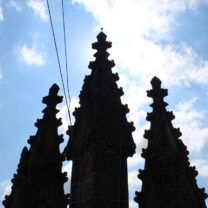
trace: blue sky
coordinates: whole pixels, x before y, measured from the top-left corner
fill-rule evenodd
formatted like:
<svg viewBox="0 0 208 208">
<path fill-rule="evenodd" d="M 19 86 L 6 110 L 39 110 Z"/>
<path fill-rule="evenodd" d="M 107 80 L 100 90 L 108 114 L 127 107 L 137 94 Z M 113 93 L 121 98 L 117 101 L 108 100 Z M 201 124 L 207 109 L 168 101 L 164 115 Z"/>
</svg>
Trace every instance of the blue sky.
<svg viewBox="0 0 208 208">
<path fill-rule="evenodd" d="M 150 89 L 149 81 L 156 74 L 163 82 L 163 87 L 169 89 L 169 96 L 165 99 L 169 104 L 168 109 L 173 110 L 176 117 L 173 123 L 175 127 L 180 127 L 182 134 L 182 139 L 189 149 L 191 163 L 196 165 L 199 172 L 198 181 L 199 185 L 208 188 L 208 144 L 208 65 L 208 0 L 157 0 L 151 1 L 139 0 L 65 0 L 69 70 L 70 91 L 72 98 L 71 108 L 77 105 L 79 92 L 85 75 L 90 73 L 87 67 L 89 62 L 93 57 L 94 52 L 91 48 L 91 43 L 96 41 L 96 36 L 102 26 L 113 46 L 110 58 L 114 59 L 116 64 L 114 71 L 120 73 L 120 80 L 118 84 L 124 88 L 125 95 L 122 103 L 128 103 L 130 109 L 129 120 L 134 121 L 137 130 L 134 134 L 134 139 L 137 145 L 137 153 L 129 162 L 130 204 L 132 208 L 136 206 L 132 199 L 135 191 L 140 189 L 140 182 L 136 177 L 138 169 L 143 167 L 143 161 L 140 157 L 141 148 L 146 145 L 142 136 L 145 128 L 149 129 L 149 123 L 145 121 L 146 113 L 151 110 L 148 105 L 152 102 L 146 95 L 146 90 Z M 43 96 L 47 95 L 49 87 L 55 82 L 61 85 L 57 62 L 45 0 L 0 0 L 0 127 L 1 131 L 0 142 L 0 197 L 9 190 L 10 181 L 16 169 L 21 151 L 30 135 L 36 134 L 35 122 L 37 118 L 41 118 L 44 106 L 41 102 Z M 50 2 L 61 62 L 64 70 L 64 56 L 61 5 L 60 1 L 56 0 Z M 60 107 L 60 115 L 63 119 L 63 127 L 59 130 L 63 132 L 68 124 L 66 108 L 63 103 Z M 70 171 L 70 166 L 67 162 L 64 166 L 64 170 Z M 64 95 L 61 88 L 60 94 Z"/>
</svg>

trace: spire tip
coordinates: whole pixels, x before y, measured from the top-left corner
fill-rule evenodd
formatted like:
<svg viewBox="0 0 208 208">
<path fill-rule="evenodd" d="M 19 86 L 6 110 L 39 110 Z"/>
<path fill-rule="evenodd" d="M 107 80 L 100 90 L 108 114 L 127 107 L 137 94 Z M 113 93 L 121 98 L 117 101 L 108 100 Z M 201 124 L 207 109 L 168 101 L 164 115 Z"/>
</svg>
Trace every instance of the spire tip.
<svg viewBox="0 0 208 208">
<path fill-rule="evenodd" d="M 161 81 L 158 77 L 154 76 L 151 81 L 150 83 L 151 83 L 153 89 L 161 89 Z"/>
</svg>

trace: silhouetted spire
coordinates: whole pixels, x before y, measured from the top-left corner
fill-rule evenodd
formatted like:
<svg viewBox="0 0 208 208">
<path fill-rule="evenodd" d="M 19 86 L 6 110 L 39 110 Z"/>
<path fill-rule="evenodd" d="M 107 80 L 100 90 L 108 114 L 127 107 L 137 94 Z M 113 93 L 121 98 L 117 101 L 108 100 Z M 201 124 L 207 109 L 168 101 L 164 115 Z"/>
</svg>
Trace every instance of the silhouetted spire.
<svg viewBox="0 0 208 208">
<path fill-rule="evenodd" d="M 127 166 L 127 157 L 133 155 L 135 151 L 135 145 L 132 136 L 132 132 L 135 129 L 132 122 L 130 123 L 126 120 L 126 115 L 129 111 L 127 105 L 122 105 L 120 97 L 123 95 L 123 90 L 117 86 L 116 82 L 119 78 L 117 73 L 112 73 L 112 69 L 115 65 L 113 60 L 108 60 L 109 53 L 107 51 L 113 43 L 106 41 L 106 34 L 102 30 L 97 37 L 97 42 L 92 44 L 92 48 L 98 50 L 93 57 L 97 58 L 88 65 L 91 70 L 91 74 L 85 77 L 83 87 L 80 96 L 80 107 L 75 110 L 74 115 L 76 120 L 74 126 L 68 131 L 70 138 L 67 146 L 65 149 L 65 154 L 68 159 L 73 161 L 71 187 L 71 203 L 70 208 L 84 207 L 113 207 L 128 208 Z"/>
<path fill-rule="evenodd" d="M 129 111 L 127 104 L 122 106 L 120 97 L 124 94 L 122 88 L 118 88 L 116 81 L 120 80 L 117 73 L 113 74 L 111 68 L 115 66 L 115 65 L 113 60 L 108 60 L 109 53 L 106 50 L 111 47 L 113 43 L 106 41 L 106 36 L 102 30 L 97 37 L 98 42 L 92 43 L 92 48 L 97 50 L 94 56 L 96 57 L 95 61 L 90 62 L 89 67 L 92 71 L 90 75 L 85 76 L 84 82 L 80 96 L 80 108 L 76 108 L 73 114 L 76 119 L 73 132 L 75 137 L 72 136 L 65 150 L 65 153 L 68 159 L 72 159 L 74 154 L 78 155 L 83 153 L 83 148 L 86 152 L 89 146 L 90 148 L 89 142 L 93 145 L 99 144 L 104 148 L 111 149 L 112 152 L 118 155 L 131 156 L 135 153 L 135 146 L 131 134 L 135 129 L 132 122 L 131 123 L 127 122 L 126 115 Z M 92 132 L 93 136 L 89 136 Z M 122 141 L 122 145 L 118 144 Z M 96 139 L 97 136 L 101 139 Z M 79 128 L 82 128 L 81 132 Z"/>
<path fill-rule="evenodd" d="M 26 188 L 27 170 L 28 155 L 28 151 L 27 147 L 24 147 L 22 151 L 19 164 L 17 169 L 17 173 L 13 175 L 13 179 L 11 180 L 12 184 L 12 189 L 10 195 L 6 195 L 5 198 L 4 202 L 3 200 L 3 205 L 7 208 L 13 208 L 14 206 L 13 204 L 15 203 L 15 207 L 18 208 L 22 207 L 23 208 L 26 206 L 22 200 L 24 198 L 23 194 L 26 194 L 27 186 Z"/>
<path fill-rule="evenodd" d="M 147 120 L 151 122 L 150 130 L 145 130 L 144 136 L 148 141 L 148 147 L 142 151 L 142 156 L 145 160 L 144 170 L 139 170 L 139 174 L 138 176 L 142 181 L 142 188 L 141 192 L 136 192 L 135 201 L 139 203 L 139 208 L 176 208 L 206 208 L 205 200 L 207 196 L 204 192 L 204 189 L 199 189 L 195 178 L 198 174 L 195 168 L 190 166 L 187 148 L 179 138 L 181 134 L 180 130 L 173 127 L 171 121 L 175 118 L 172 112 L 166 111 L 167 103 L 163 102 L 164 97 L 168 95 L 167 90 L 161 88 L 161 82 L 156 76 L 151 80 L 152 90 L 147 91 L 147 96 L 153 98 L 153 104 L 151 104 L 153 111 L 147 114 Z"/>
<path fill-rule="evenodd" d="M 53 208 L 66 208 L 68 203 L 68 196 L 64 194 L 63 184 L 67 181 L 66 173 L 62 173 L 62 165 L 63 157 L 60 152 L 59 148 L 59 144 L 63 142 L 63 135 L 58 135 L 57 127 L 61 125 L 61 119 L 57 119 L 56 116 L 57 112 L 56 105 L 62 102 L 62 97 L 57 95 L 59 88 L 55 83 L 49 90 L 49 95 L 43 98 L 43 102 L 48 106 L 43 111 L 44 114 L 42 119 L 38 119 L 35 125 L 38 129 L 35 136 L 31 136 L 28 142 L 31 146 L 28 152 L 26 146 L 23 150 L 16 175 L 14 175 L 12 191 L 10 196 L 6 197 L 4 204 L 6 208 L 38 208 L 42 207 Z"/>
</svg>

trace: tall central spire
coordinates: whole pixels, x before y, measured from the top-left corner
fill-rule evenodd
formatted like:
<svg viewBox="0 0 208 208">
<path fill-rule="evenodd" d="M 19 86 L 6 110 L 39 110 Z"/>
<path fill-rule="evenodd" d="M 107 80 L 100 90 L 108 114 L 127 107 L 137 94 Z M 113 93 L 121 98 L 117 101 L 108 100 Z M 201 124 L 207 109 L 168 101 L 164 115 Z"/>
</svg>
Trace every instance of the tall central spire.
<svg viewBox="0 0 208 208">
<path fill-rule="evenodd" d="M 107 51 L 113 43 L 106 41 L 106 35 L 101 31 L 97 37 L 97 42 L 92 44 L 92 48 L 97 50 L 94 56 L 96 60 L 89 63 L 89 67 L 91 70 L 91 74 L 85 77 L 83 87 L 80 96 L 80 107 L 75 110 L 74 115 L 76 120 L 74 126 L 69 130 L 70 139 L 65 150 L 65 154 L 69 160 L 73 161 L 71 185 L 71 203 L 70 208 L 81 207 L 85 208 L 89 207 L 93 208 L 112 207 L 128 208 L 128 192 L 127 169 L 127 157 L 132 156 L 135 151 L 135 145 L 131 134 L 134 129 L 133 123 L 129 123 L 126 118 L 126 115 L 129 111 L 127 105 L 122 105 L 120 97 L 123 95 L 123 90 L 117 86 L 116 82 L 119 78 L 117 73 L 112 73 L 112 69 L 115 65 L 113 60 L 108 60 L 109 53 Z"/>
</svg>

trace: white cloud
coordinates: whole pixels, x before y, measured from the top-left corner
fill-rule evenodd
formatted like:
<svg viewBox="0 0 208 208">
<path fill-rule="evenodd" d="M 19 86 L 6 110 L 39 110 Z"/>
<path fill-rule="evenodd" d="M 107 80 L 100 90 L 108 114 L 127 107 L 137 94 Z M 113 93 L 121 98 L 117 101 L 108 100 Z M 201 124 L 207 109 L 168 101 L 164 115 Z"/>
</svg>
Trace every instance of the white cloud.
<svg viewBox="0 0 208 208">
<path fill-rule="evenodd" d="M 70 181 L 71 177 L 71 175 L 72 163 L 70 162 L 68 162 L 68 164 L 64 166 L 63 165 L 63 169 L 62 167 L 63 172 L 66 172 L 69 179 L 68 181 Z"/>
<path fill-rule="evenodd" d="M 143 138 L 144 130 L 149 128 L 146 127 L 150 124 L 147 124 L 143 126 L 136 126 L 136 130 L 137 129 L 133 134 L 134 141 L 136 145 L 136 152 L 133 157 L 129 157 L 128 160 L 128 168 L 130 169 L 134 169 L 134 168 L 138 169 L 140 166 L 144 164 L 144 160 L 141 156 L 142 148 L 146 148 L 147 144 L 147 140 Z"/>
<path fill-rule="evenodd" d="M 61 132 L 66 132 L 68 128 L 68 127 L 70 124 L 69 119 L 68 110 L 66 105 L 64 105 L 60 110 L 60 111 L 57 115 L 57 117 L 61 117 L 62 119 L 62 127 Z M 72 114 L 74 111 L 75 107 L 78 107 L 79 105 L 79 99 L 74 97 L 71 98 L 70 109 L 69 107 L 71 117 L 72 125 L 74 122 L 74 116 Z"/>
<path fill-rule="evenodd" d="M 192 165 L 196 166 L 197 171 L 199 172 L 199 176 L 206 177 L 208 177 L 208 161 L 203 159 L 194 159 L 196 160 L 192 160 L 191 163 Z"/>
<path fill-rule="evenodd" d="M 70 191 L 71 176 L 72 162 L 68 162 L 68 164 L 64 166 L 63 165 L 62 171 L 67 173 L 68 180 L 64 185 L 64 187 L 65 193 L 69 193 Z"/>
<path fill-rule="evenodd" d="M 87 11 L 92 12 L 94 16 L 99 22 L 104 27 L 113 29 L 114 32 L 115 30 L 113 27 L 116 27 L 116 30 L 123 31 L 126 30 L 130 35 L 133 28 L 136 33 L 131 35 L 137 36 L 137 33 L 146 34 L 153 30 L 160 33 L 169 30 L 173 23 L 175 23 L 174 20 L 175 15 L 180 12 L 183 12 L 189 9 L 195 9 L 199 6 L 205 3 L 208 3 L 206 0 L 177 0 L 173 1 L 169 0 L 157 0 L 153 1 L 137 0 L 131 0 L 127 1 L 123 0 L 102 0 L 98 1 L 94 0 L 74 0 L 72 1 L 84 5 Z M 119 35 L 123 36 L 123 32 Z"/>
<path fill-rule="evenodd" d="M 122 73 L 119 74 L 120 79 L 118 83 L 118 85 L 123 87 L 125 92 L 123 97 L 121 97 L 123 105 L 124 104 L 128 104 L 128 109 L 129 107 L 130 111 L 127 115 L 128 121 L 133 121 L 136 128 L 136 130 L 133 134 L 134 141 L 136 144 L 136 154 L 132 157 L 128 158 L 128 169 L 137 168 L 145 161 L 140 156 L 142 147 L 143 148 L 147 146 L 146 145 L 147 141 L 143 138 L 144 130 L 149 128 L 149 123 L 145 120 L 146 116 L 146 112 L 144 111 L 144 107 L 149 101 L 149 100 L 146 95 L 146 91 L 149 87 L 149 83 L 148 85 L 149 80 L 145 84 L 144 82 L 132 81 L 131 78 L 126 75 Z"/>
<path fill-rule="evenodd" d="M 138 172 L 137 170 L 133 170 L 129 172 L 128 175 L 128 180 L 129 188 L 130 192 L 135 191 L 140 189 L 141 185 L 141 180 L 137 178 Z"/>
<path fill-rule="evenodd" d="M 0 3 L 0 22 L 4 20 L 3 9 Z"/>
<path fill-rule="evenodd" d="M 44 20 L 42 21 L 47 21 L 48 19 L 47 11 L 46 9 L 46 5 L 45 1 L 39 0 L 27 0 L 27 5 L 33 9 L 34 13 L 40 17 L 40 19 Z"/>
<path fill-rule="evenodd" d="M 5 195 L 6 195 L 10 194 L 11 190 L 11 182 L 7 181 L 4 181 L 0 182 L 0 187 L 2 190 L 3 196 L 2 194 L 1 199 L 4 199 Z"/>
<path fill-rule="evenodd" d="M 31 47 L 30 47 L 25 44 L 22 44 L 24 45 L 18 47 L 17 52 L 17 54 L 20 60 L 26 64 L 30 66 L 33 65 L 40 66 L 44 65 L 44 59 L 43 54 L 41 50 L 41 47 L 39 47 L 35 45 Z"/>
<path fill-rule="evenodd" d="M 117 43 L 118 45 L 112 49 L 112 54 L 115 58 L 118 65 L 123 67 L 127 69 L 129 73 L 133 76 L 139 77 L 144 81 L 150 80 L 153 76 L 157 75 L 162 80 L 164 84 L 169 85 L 187 85 L 193 82 L 203 84 L 207 84 L 208 72 L 208 61 L 202 59 L 194 52 L 192 48 L 184 44 L 178 45 L 179 46 L 171 45 L 163 46 L 156 44 L 150 40 L 147 40 L 143 38 L 132 39 L 125 43 Z"/>
<path fill-rule="evenodd" d="M 129 208 L 138 208 L 138 204 L 133 200 L 130 200 L 129 204 Z"/>
<path fill-rule="evenodd" d="M 18 12 L 22 10 L 22 6 L 18 3 L 17 2 L 16 0 L 9 0 L 9 5 L 14 8 L 17 10 L 15 11 L 19 11 Z"/>
<path fill-rule="evenodd" d="M 177 105 L 175 110 L 174 113 L 176 117 L 176 118 L 173 122 L 175 126 L 179 126 L 181 130 L 182 134 L 181 140 L 182 139 L 184 143 L 184 144 L 188 146 L 188 150 L 189 150 L 191 154 L 196 154 L 200 153 L 208 142 L 208 127 L 203 127 L 203 121 L 205 117 L 206 119 L 207 112 L 203 111 L 204 110 L 199 110 L 194 107 L 194 105 L 197 100 L 198 99 L 194 98 L 188 101 L 181 102 Z"/>
<path fill-rule="evenodd" d="M 194 82 L 202 84 L 207 84 L 208 72 L 208 60 L 201 59 L 191 47 L 183 43 L 179 44 L 180 45 L 167 44 L 163 46 L 158 43 L 162 40 L 166 40 L 171 37 L 171 33 L 175 25 L 180 23 L 175 21 L 175 17 L 180 13 L 189 10 L 196 10 L 199 6 L 208 2 L 204 0 L 178 0 L 174 1 L 170 0 L 141 1 L 135 0 L 126 1 L 122 0 L 103 0 L 99 1 L 93 0 L 75 0 L 73 1 L 84 5 L 87 11 L 91 12 L 99 23 L 106 31 L 113 43 L 112 54 L 118 66 L 126 69 L 131 75 L 140 77 L 143 80 L 149 80 L 155 75 L 161 78 L 165 84 L 176 85 L 188 85 L 190 82 Z"/>
</svg>

